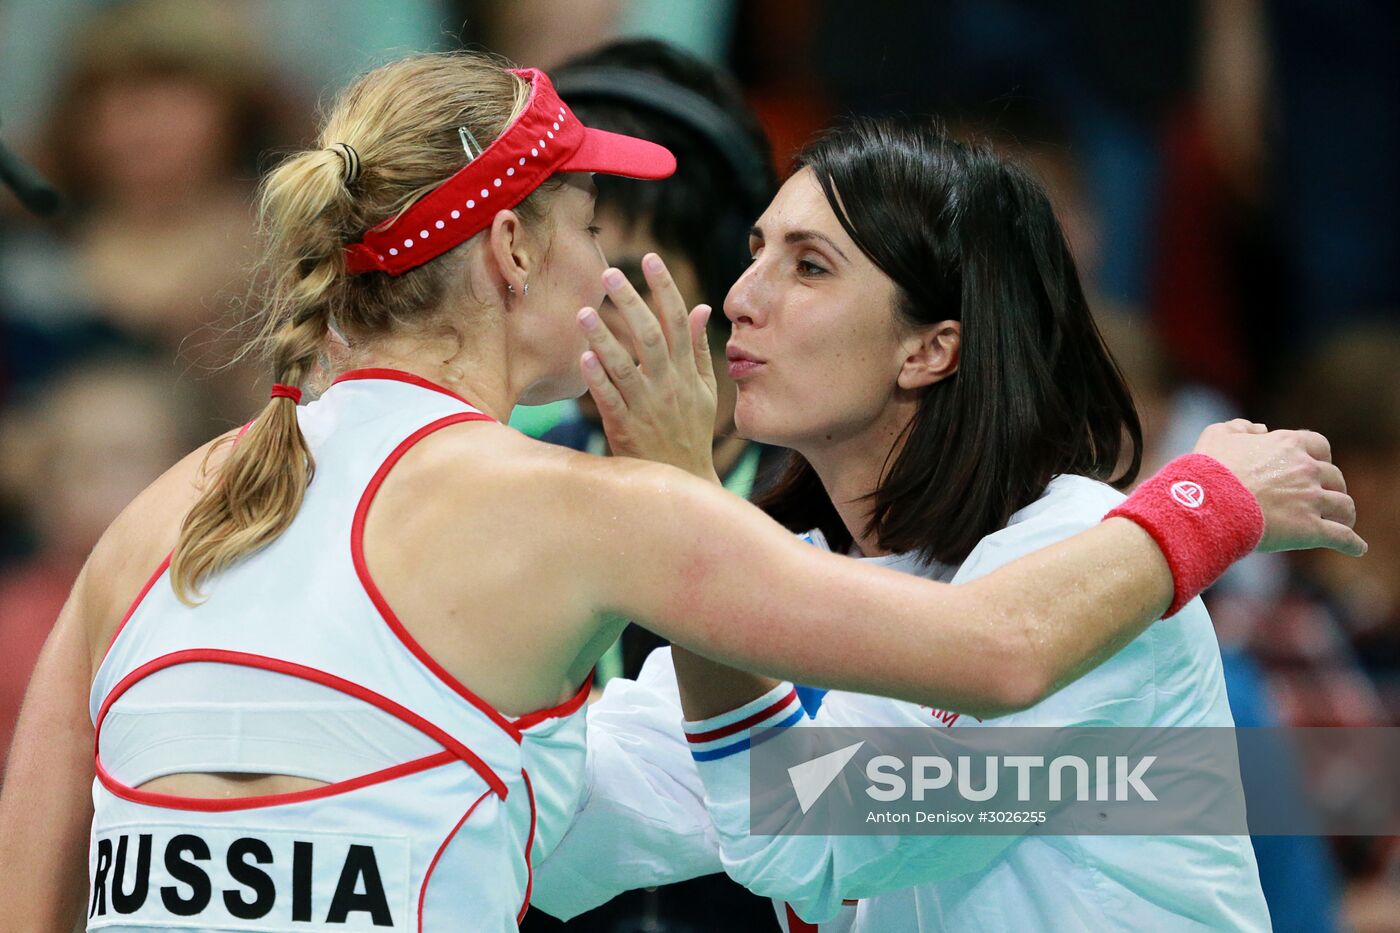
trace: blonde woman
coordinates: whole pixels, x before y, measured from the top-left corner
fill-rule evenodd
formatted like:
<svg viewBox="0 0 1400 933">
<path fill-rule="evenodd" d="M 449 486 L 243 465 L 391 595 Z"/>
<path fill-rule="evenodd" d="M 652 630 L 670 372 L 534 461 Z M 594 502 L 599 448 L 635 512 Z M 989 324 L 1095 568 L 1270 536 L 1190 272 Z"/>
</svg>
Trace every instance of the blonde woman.
<svg viewBox="0 0 1400 933">
<path fill-rule="evenodd" d="M 633 618 L 703 655 L 778 676 L 983 713 L 1025 707 L 1138 633 L 1173 599 L 1253 546 L 1364 548 L 1348 528 L 1323 520 L 1319 489 L 1332 468 L 1307 451 L 1318 438 L 1237 430 L 1212 433 L 1204 448 L 1227 466 L 1201 479 L 1216 506 L 1164 538 L 1120 517 L 959 589 L 850 562 L 802 544 L 752 507 L 672 467 L 576 454 L 531 441 L 502 425 L 513 406 L 578 395 L 598 366 L 575 322 L 578 310 L 625 291 L 592 240 L 592 171 L 660 178 L 674 166 L 663 148 L 581 127 L 541 74 L 461 53 L 413 57 L 375 70 L 345 92 L 328 117 L 317 148 L 292 156 L 266 179 L 261 205 L 273 291 L 264 313 L 274 397 L 241 436 L 221 438 L 190 454 L 136 499 L 95 548 L 46 647 L 30 689 L 0 807 L 0 896 L 9 930 L 68 930 L 80 909 L 90 928 L 513 930 L 530 899 L 531 865 L 550 852 L 576 810 L 583 779 L 584 699 L 590 666 L 619 633 L 605 611 Z M 701 308 L 689 320 L 660 268 L 651 271 L 669 338 L 647 343 L 647 369 L 708 366 Z M 316 401 L 299 407 L 300 389 L 333 332 L 348 340 L 350 365 Z M 1213 531 L 1208 572 L 1172 577 L 1171 548 L 1202 542 L 1201 529 Z"/>
</svg>

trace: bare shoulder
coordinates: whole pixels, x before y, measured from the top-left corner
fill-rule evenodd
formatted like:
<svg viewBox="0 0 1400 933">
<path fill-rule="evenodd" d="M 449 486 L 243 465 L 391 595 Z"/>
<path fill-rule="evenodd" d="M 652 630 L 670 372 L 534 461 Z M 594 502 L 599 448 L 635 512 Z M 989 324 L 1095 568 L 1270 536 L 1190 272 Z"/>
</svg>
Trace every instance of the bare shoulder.
<svg viewBox="0 0 1400 933">
<path fill-rule="evenodd" d="M 208 442 L 185 456 L 147 487 L 116 518 L 96 545 L 75 587 L 72 600 L 81 606 L 80 614 L 96 664 L 130 604 L 176 543 L 181 523 L 227 455 L 238 433 L 232 430 Z"/>
<path fill-rule="evenodd" d="M 719 488 L 669 466 L 625 458 L 603 458 L 536 441 L 500 424 L 466 423 L 442 429 L 407 453 L 383 487 L 373 507 L 390 517 L 395 538 L 440 542 L 458 554 L 480 554 L 485 545 L 493 558 L 511 554 L 518 559 L 550 562 L 563 557 L 578 574 L 628 566 L 642 544 L 665 548 L 706 528 L 720 530 L 748 522 L 779 529 L 755 508 Z"/>
<path fill-rule="evenodd" d="M 443 428 L 409 452 L 396 470 L 411 475 L 412 485 L 434 491 L 434 499 L 441 503 L 444 496 L 462 505 L 481 504 L 484 500 L 507 501 L 519 508 L 543 507 L 554 512 L 589 511 L 628 497 L 661 497 L 679 487 L 704 497 L 710 492 L 708 485 L 672 467 L 626 458 L 604 458 L 538 441 L 502 425 L 469 422 Z"/>
</svg>

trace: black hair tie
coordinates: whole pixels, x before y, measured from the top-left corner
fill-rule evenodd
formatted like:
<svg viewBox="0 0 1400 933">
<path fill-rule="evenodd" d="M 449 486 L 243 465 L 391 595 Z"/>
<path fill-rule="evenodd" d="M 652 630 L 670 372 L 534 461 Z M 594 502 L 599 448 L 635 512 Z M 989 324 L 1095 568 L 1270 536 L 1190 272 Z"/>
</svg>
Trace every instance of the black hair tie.
<svg viewBox="0 0 1400 933">
<path fill-rule="evenodd" d="M 329 149 L 336 152 L 344 162 L 343 184 L 347 187 L 353 185 L 358 179 L 361 173 L 361 161 L 359 155 L 353 147 L 345 143 L 335 143 Z"/>
</svg>

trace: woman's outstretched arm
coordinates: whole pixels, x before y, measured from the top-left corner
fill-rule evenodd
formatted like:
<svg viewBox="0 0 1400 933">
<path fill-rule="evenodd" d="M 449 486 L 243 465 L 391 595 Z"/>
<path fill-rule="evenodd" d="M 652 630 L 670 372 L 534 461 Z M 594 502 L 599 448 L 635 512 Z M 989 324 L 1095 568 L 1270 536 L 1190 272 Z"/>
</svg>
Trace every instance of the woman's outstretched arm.
<svg viewBox="0 0 1400 933">
<path fill-rule="evenodd" d="M 573 464 L 569 521 L 578 539 L 590 541 L 582 556 L 595 608 L 623 613 L 687 649 L 744 670 L 991 717 L 1027 707 L 1107 657 L 1162 615 L 1173 598 L 1173 578 L 1161 551 L 1148 533 L 1119 517 L 1013 563 L 969 585 L 953 587 L 849 560 L 803 544 L 753 506 L 676 469 L 633 461 L 602 459 Z M 1332 512 L 1321 484 L 1336 468 L 1312 457 L 1316 436 L 1300 432 L 1251 433 L 1223 427 L 1215 447 L 1261 502 L 1269 527 L 1263 547 L 1276 549 L 1325 546 L 1356 554 L 1365 546 L 1349 527 L 1351 515 Z"/>
</svg>

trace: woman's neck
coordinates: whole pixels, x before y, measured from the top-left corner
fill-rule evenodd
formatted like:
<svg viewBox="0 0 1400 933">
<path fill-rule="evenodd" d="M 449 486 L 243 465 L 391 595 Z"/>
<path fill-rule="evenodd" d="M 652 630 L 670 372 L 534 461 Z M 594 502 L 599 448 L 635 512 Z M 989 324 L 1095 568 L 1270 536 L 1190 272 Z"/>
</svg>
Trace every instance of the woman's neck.
<svg viewBox="0 0 1400 933">
<path fill-rule="evenodd" d="M 874 508 L 874 499 L 869 495 L 879 488 L 888 464 L 898 453 L 896 446 L 908 418 L 890 418 L 850 438 L 798 449 L 799 453 L 811 464 L 861 556 L 881 556 L 892 553 L 879 545 L 878 535 L 868 531 Z"/>
<path fill-rule="evenodd" d="M 503 354 L 493 356 L 467 352 L 457 347 L 455 338 L 441 346 L 431 339 L 389 337 L 377 340 L 356 352 L 352 347 L 342 369 L 381 368 L 394 369 L 414 374 L 444 387 L 470 401 L 473 406 L 501 422 L 507 422 L 523 390 L 513 388 Z"/>
</svg>

